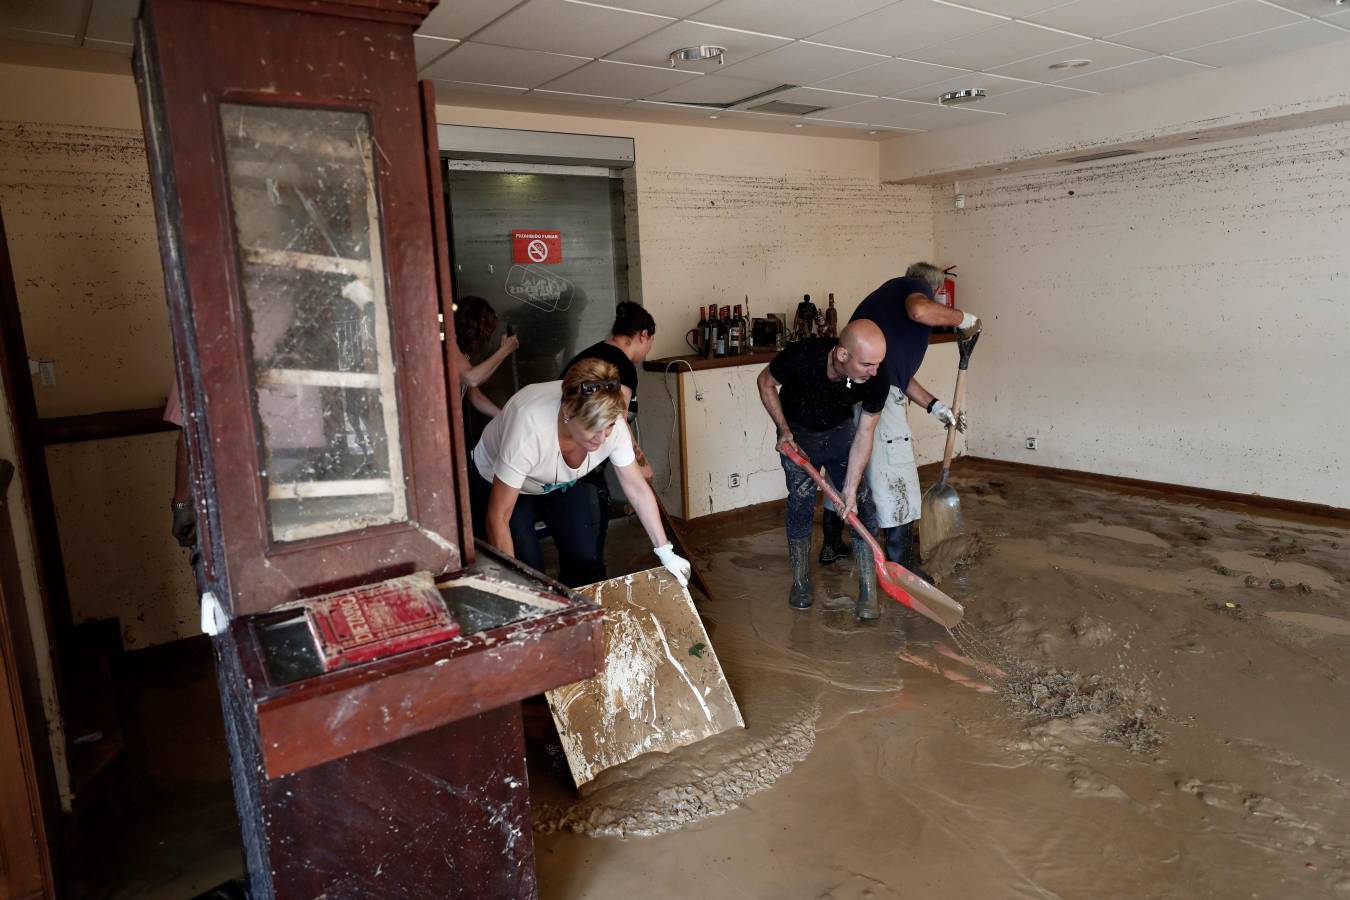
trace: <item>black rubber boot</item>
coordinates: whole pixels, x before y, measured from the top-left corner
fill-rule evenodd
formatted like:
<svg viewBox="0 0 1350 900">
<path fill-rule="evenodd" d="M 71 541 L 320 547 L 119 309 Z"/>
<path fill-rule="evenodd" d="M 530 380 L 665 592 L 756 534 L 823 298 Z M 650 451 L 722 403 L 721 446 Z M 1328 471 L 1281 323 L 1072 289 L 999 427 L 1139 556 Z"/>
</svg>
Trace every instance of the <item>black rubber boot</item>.
<svg viewBox="0 0 1350 900">
<path fill-rule="evenodd" d="M 853 539 L 853 557 L 858 567 L 859 581 L 859 591 L 855 608 L 856 618 L 860 621 L 870 621 L 880 618 L 877 578 L 873 554 L 869 545 L 855 531 Z"/>
<path fill-rule="evenodd" d="M 812 585 L 810 580 L 809 557 L 811 545 L 810 538 L 799 540 L 789 540 L 788 545 L 792 579 L 788 600 L 790 606 L 795 609 L 805 610 L 810 608 L 813 603 Z"/>
<path fill-rule="evenodd" d="M 822 511 L 822 519 L 823 539 L 818 561 L 821 565 L 832 565 L 837 559 L 852 556 L 852 546 L 843 534 L 844 524 L 842 520 L 828 509 Z"/>
<path fill-rule="evenodd" d="M 885 553 L 888 560 L 898 563 L 920 578 L 932 584 L 933 578 L 921 568 L 914 538 L 914 523 L 910 522 L 887 530 L 885 545 Z"/>
</svg>

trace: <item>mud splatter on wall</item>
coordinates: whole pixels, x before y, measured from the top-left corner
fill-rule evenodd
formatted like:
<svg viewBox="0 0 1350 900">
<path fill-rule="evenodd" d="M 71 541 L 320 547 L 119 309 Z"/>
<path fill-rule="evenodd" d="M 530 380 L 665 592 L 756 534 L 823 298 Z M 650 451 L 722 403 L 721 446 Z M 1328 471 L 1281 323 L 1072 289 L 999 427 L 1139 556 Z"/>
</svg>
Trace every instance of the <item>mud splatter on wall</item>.
<svg viewBox="0 0 1350 900">
<path fill-rule="evenodd" d="M 34 387 L 40 417 L 46 418 L 161 405 L 173 376 L 171 346 L 143 139 L 140 130 L 74 125 L 0 122 L 0 191 L 29 355 L 56 362 L 56 385 Z M 126 647 L 136 649 L 197 633 L 196 594 L 190 570 L 169 533 L 167 505 L 172 492 L 174 436 L 160 435 L 52 446 L 47 453 L 74 620 L 119 619 Z"/>
<path fill-rule="evenodd" d="M 1350 259 L 1350 127 L 1340 123 L 1088 166 L 963 183 L 966 210 L 943 209 L 936 218 L 939 256 L 961 265 L 960 298 L 990 323 L 979 350 L 982 365 L 997 370 L 998 380 L 971 378 L 971 411 L 985 427 L 971 430 L 970 452 L 975 455 L 1348 507 L 1350 483 L 1345 480 L 1350 423 L 1339 411 L 1339 394 L 1350 380 Z M 1024 450 L 1024 437 L 1039 436 L 1039 450 Z"/>
<path fill-rule="evenodd" d="M 56 363 L 56 385 L 40 387 L 35 394 L 42 418 L 155 406 L 166 396 L 173 371 L 162 271 L 141 130 L 0 121 L 0 190 L 29 355 Z"/>
</svg>

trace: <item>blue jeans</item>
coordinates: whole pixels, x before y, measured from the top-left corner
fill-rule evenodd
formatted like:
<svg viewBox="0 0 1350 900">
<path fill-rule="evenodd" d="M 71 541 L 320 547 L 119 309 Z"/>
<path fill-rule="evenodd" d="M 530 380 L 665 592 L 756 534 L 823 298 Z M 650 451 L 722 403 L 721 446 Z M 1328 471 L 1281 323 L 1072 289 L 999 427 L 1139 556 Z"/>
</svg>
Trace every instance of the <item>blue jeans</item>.
<svg viewBox="0 0 1350 900">
<path fill-rule="evenodd" d="M 824 472 L 837 490 L 842 490 L 847 471 L 848 459 L 855 432 L 855 423 L 851 419 L 825 431 L 813 432 L 791 426 L 796 442 L 811 463 Z M 780 460 L 785 472 L 787 491 L 787 535 L 790 542 L 811 538 L 818 487 L 806 471 L 781 453 Z M 869 530 L 875 532 L 876 526 L 875 510 L 866 480 L 861 478 L 857 498 L 858 516 Z"/>
<path fill-rule="evenodd" d="M 535 525 L 536 519 L 544 521 L 555 543 L 560 563 L 559 581 L 570 587 L 584 586 L 604 579 L 604 562 L 599 555 L 598 538 L 603 513 L 598 504 L 595 489 L 581 490 L 579 485 L 541 495 L 519 494 L 509 524 L 516 559 L 541 572 L 545 563 Z M 471 506 L 475 536 L 486 537 L 485 518 L 492 487 L 479 473 L 471 461 L 469 467 Z"/>
</svg>

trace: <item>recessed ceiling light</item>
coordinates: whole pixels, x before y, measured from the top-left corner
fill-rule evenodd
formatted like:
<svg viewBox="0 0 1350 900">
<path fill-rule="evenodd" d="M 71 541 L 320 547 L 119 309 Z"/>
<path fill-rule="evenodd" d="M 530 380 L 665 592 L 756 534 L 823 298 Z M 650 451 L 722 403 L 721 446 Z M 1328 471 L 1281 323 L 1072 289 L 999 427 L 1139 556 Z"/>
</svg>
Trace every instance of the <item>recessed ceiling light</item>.
<svg viewBox="0 0 1350 900">
<path fill-rule="evenodd" d="M 937 101 L 943 105 L 954 105 L 974 102 L 984 99 L 988 93 L 982 88 L 973 88 L 948 91 L 940 95 Z"/>
<path fill-rule="evenodd" d="M 718 61 L 719 65 L 724 64 L 724 58 L 726 51 L 725 47 L 713 45 L 696 45 L 675 50 L 668 55 L 670 67 L 674 68 L 679 63 L 691 63 L 702 62 L 714 59 Z"/>
<path fill-rule="evenodd" d="M 870 135 L 876 135 L 880 133 L 880 131 L 878 130 L 869 130 L 868 133 Z"/>
<path fill-rule="evenodd" d="M 792 127 L 797 128 L 801 128 L 803 127 L 803 123 L 793 123 Z"/>
<path fill-rule="evenodd" d="M 713 120 L 720 118 L 720 114 L 711 114 L 706 117 Z"/>
<path fill-rule="evenodd" d="M 1049 65 L 1048 68 L 1052 70 L 1056 70 L 1071 69 L 1085 67 L 1092 64 L 1091 59 L 1070 59 L 1060 61 Z"/>
</svg>

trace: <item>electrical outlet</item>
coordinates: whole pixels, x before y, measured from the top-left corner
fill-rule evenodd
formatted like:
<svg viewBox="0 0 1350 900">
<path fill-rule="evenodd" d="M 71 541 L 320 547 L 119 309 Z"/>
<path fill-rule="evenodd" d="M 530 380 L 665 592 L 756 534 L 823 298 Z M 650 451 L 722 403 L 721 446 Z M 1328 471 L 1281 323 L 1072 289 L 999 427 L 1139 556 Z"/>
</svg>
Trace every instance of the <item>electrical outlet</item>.
<svg viewBox="0 0 1350 900">
<path fill-rule="evenodd" d="M 739 488 L 742 483 L 742 476 L 738 473 L 733 473 L 728 476 L 728 484 L 729 488 Z"/>
<path fill-rule="evenodd" d="M 1028 436 L 1025 440 L 1025 449 L 1034 451 L 1038 449 L 1038 438 L 1033 436 Z"/>
</svg>

